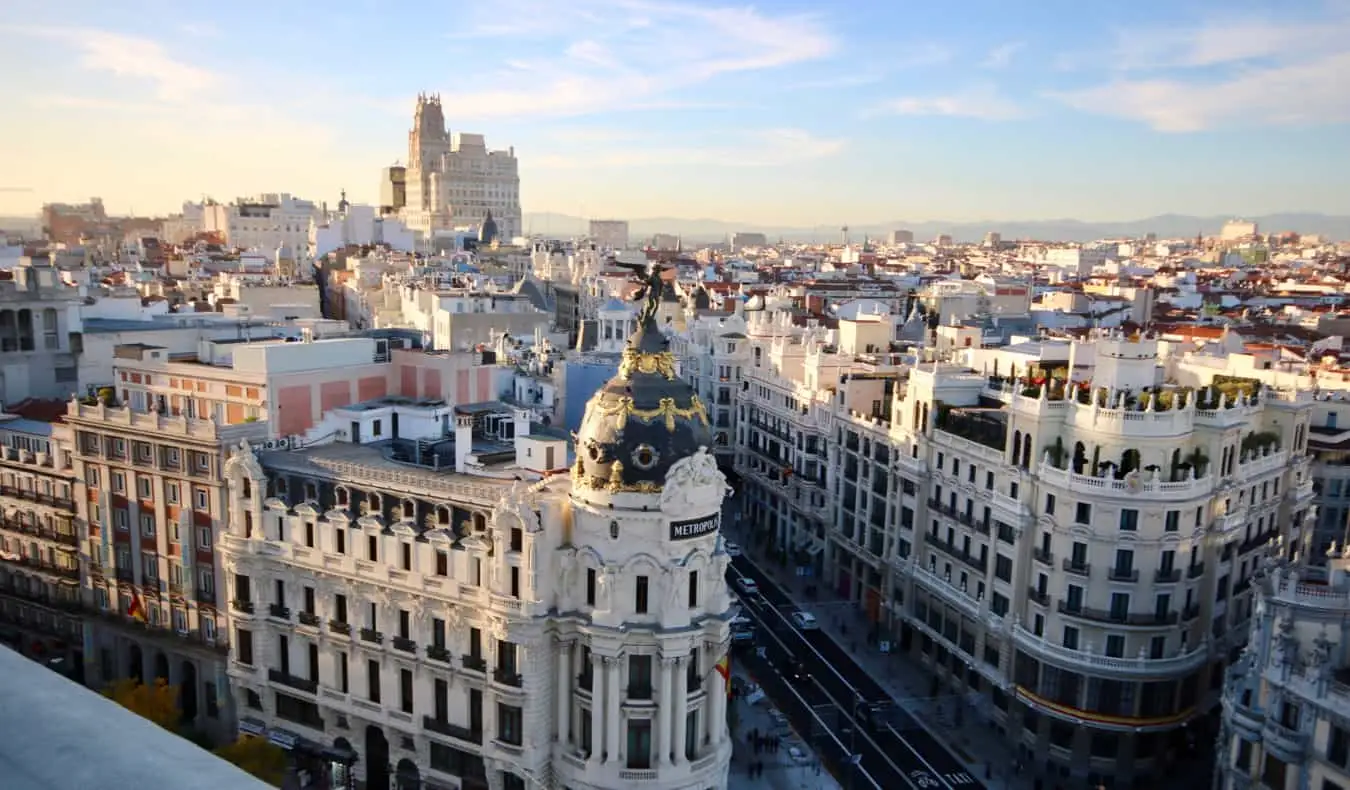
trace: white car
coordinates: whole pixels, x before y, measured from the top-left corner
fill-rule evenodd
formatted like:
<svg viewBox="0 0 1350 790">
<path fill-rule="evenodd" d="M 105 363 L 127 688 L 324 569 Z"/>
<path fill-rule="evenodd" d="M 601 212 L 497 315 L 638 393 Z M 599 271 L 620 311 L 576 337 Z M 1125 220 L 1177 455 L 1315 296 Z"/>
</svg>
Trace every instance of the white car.
<svg viewBox="0 0 1350 790">
<path fill-rule="evenodd" d="M 742 548 L 736 543 L 729 541 L 724 541 L 724 549 L 728 556 L 734 558 L 742 556 L 743 552 Z"/>
<path fill-rule="evenodd" d="M 759 591 L 758 586 L 756 581 L 747 577 L 738 577 L 736 581 L 736 587 L 744 596 L 759 596 Z"/>
<path fill-rule="evenodd" d="M 819 627 L 818 621 L 814 615 L 808 612 L 800 611 L 795 611 L 789 617 L 797 629 L 802 631 L 817 630 Z"/>
</svg>

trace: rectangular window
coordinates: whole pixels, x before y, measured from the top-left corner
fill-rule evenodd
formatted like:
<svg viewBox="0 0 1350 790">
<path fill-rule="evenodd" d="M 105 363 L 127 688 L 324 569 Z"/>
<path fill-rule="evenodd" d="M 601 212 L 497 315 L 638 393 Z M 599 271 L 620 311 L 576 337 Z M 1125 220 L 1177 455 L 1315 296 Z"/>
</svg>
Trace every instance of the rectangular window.
<svg viewBox="0 0 1350 790">
<path fill-rule="evenodd" d="M 520 581 L 520 568 L 512 565 L 509 569 L 509 592 L 511 598 L 521 598 Z"/>
<path fill-rule="evenodd" d="M 1105 655 L 1109 657 L 1123 657 L 1125 649 L 1125 637 L 1121 635 L 1108 635 L 1105 648 Z"/>
<path fill-rule="evenodd" d="M 697 571 L 690 571 L 688 578 L 688 608 L 697 608 L 699 601 L 699 575 Z"/>
<path fill-rule="evenodd" d="M 522 713 L 521 708 L 499 703 L 498 707 L 497 726 L 498 730 L 497 739 L 506 744 L 518 746 L 522 744 Z"/>
<path fill-rule="evenodd" d="M 1172 510 L 1165 513 L 1165 532 L 1175 532 L 1179 531 L 1179 527 L 1180 511 Z"/>
<path fill-rule="evenodd" d="M 650 720 L 631 720 L 628 725 L 627 744 L 627 768 L 632 769 L 649 769 L 651 765 L 652 737 L 652 726 Z"/>
<path fill-rule="evenodd" d="M 412 568 L 412 547 L 410 543 L 404 542 L 401 545 L 401 551 L 402 569 L 409 572 Z"/>
<path fill-rule="evenodd" d="M 346 530 L 339 528 L 335 532 L 336 543 L 335 548 L 337 553 L 345 555 L 347 553 L 346 544 Z"/>
<path fill-rule="evenodd" d="M 635 577 L 635 612 L 641 614 L 647 613 L 648 609 L 648 577 L 644 575 L 639 575 Z"/>
<path fill-rule="evenodd" d="M 1081 524 L 1091 524 L 1092 508 L 1091 503 L 1080 502 L 1076 504 L 1075 522 Z"/>
<path fill-rule="evenodd" d="M 1011 582 L 1013 567 L 1013 563 L 1012 559 L 1001 554 L 997 554 L 995 564 L 995 572 L 996 578 L 1006 582 Z"/>
<path fill-rule="evenodd" d="M 1056 497 L 1052 494 L 1047 494 L 1045 500 L 1045 505 L 1044 512 L 1048 515 L 1053 515 L 1055 511 Z"/>
<path fill-rule="evenodd" d="M 347 653 L 339 651 L 336 655 L 337 663 L 337 670 L 339 686 L 339 690 L 343 693 L 349 693 L 349 674 Z"/>
<path fill-rule="evenodd" d="M 596 606 L 597 578 L 596 570 L 592 568 L 588 568 L 586 572 L 586 605 L 592 607 Z"/>
<path fill-rule="evenodd" d="M 1063 646 L 1068 649 L 1077 650 L 1079 642 L 1079 630 L 1075 627 L 1069 626 L 1065 626 L 1063 632 Z"/>
<path fill-rule="evenodd" d="M 414 712 L 413 699 L 413 674 L 411 670 L 403 669 L 400 672 L 400 709 L 405 713 L 411 714 Z"/>
<path fill-rule="evenodd" d="M 435 575 L 442 577 L 448 576 L 448 553 L 439 549 L 436 553 L 436 558 Z"/>
<path fill-rule="evenodd" d="M 378 660 L 368 660 L 367 673 L 368 698 L 371 702 L 380 703 L 381 699 L 380 688 L 380 664 Z"/>
<path fill-rule="evenodd" d="M 378 536 L 369 534 L 367 544 L 367 559 L 372 562 L 378 560 Z"/>
<path fill-rule="evenodd" d="M 1120 530 L 1125 531 L 1137 531 L 1138 525 L 1138 511 L 1134 509 L 1122 509 L 1120 516 Z"/>
</svg>

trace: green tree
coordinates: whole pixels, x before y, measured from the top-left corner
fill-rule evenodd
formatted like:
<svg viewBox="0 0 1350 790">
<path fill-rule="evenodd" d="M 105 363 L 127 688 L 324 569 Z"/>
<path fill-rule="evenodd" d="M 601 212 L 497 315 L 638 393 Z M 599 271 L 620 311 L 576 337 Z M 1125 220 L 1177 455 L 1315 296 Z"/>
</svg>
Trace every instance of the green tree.
<svg viewBox="0 0 1350 790">
<path fill-rule="evenodd" d="M 237 741 L 215 750 L 217 756 L 238 767 L 255 777 L 276 787 L 280 787 L 286 774 L 288 763 L 286 754 L 283 750 L 262 738 L 242 734 Z"/>
<path fill-rule="evenodd" d="M 181 719 L 181 712 L 179 708 L 179 689 L 163 679 L 156 679 L 154 685 L 148 686 L 136 679 L 124 679 L 115 682 L 106 688 L 103 694 L 127 709 L 151 721 L 169 731 L 176 732 Z"/>
</svg>

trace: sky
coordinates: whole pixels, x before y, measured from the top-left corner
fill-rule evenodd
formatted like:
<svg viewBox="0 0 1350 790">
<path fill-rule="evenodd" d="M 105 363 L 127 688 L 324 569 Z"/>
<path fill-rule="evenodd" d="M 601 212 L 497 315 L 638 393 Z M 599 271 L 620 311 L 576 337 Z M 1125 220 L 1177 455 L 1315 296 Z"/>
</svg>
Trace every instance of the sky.
<svg viewBox="0 0 1350 790">
<path fill-rule="evenodd" d="M 352 202 L 378 202 L 379 168 L 407 159 L 407 134 L 417 93 L 440 93 L 451 130 L 483 133 L 492 148 L 514 147 L 520 163 L 523 210 L 599 218 L 682 217 L 800 226 L 909 220 L 1134 219 L 1165 213 L 1248 216 L 1285 211 L 1350 212 L 1350 0 L 1135 0 L 1125 3 L 1060 0 L 849 0 L 845 2 L 698 0 L 369 0 L 205 3 L 188 0 L 5 0 L 0 21 L 0 214 L 31 213 L 43 202 L 78 202 L 100 195 L 115 213 L 164 214 L 191 200 L 284 192 L 335 204 L 343 188 Z"/>
</svg>

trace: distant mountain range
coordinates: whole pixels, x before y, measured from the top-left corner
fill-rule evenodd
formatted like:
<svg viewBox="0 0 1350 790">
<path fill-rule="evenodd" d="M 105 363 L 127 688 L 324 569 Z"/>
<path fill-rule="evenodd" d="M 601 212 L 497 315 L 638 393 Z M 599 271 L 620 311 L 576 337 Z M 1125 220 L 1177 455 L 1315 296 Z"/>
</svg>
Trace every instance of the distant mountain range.
<svg viewBox="0 0 1350 790">
<path fill-rule="evenodd" d="M 1193 238 L 1197 233 L 1216 236 L 1231 216 L 1197 216 L 1166 214 L 1138 220 L 1119 222 L 1087 222 L 1071 219 L 1031 221 L 944 222 L 940 221 L 911 222 L 900 219 L 890 223 L 849 226 L 849 238 L 859 242 L 866 236 L 884 240 L 892 230 L 912 230 L 917 241 L 930 241 L 940 234 L 950 234 L 957 242 L 978 242 L 990 231 L 999 232 L 1004 240 L 1091 241 L 1105 238 L 1140 237 L 1153 232 L 1160 238 Z M 726 241 L 732 232 L 762 232 L 771 240 L 836 242 L 842 237 L 839 226 L 803 227 L 758 225 L 709 219 L 658 218 L 629 219 L 630 239 L 635 243 L 659 233 L 679 234 L 687 243 Z M 1335 216 L 1312 213 L 1288 213 L 1242 218 L 1257 222 L 1262 232 L 1292 231 L 1304 234 L 1319 234 L 1334 240 L 1350 239 L 1350 216 Z M 568 237 L 587 233 L 588 221 L 580 217 L 551 213 L 524 213 L 523 224 L 528 233 Z"/>
</svg>

